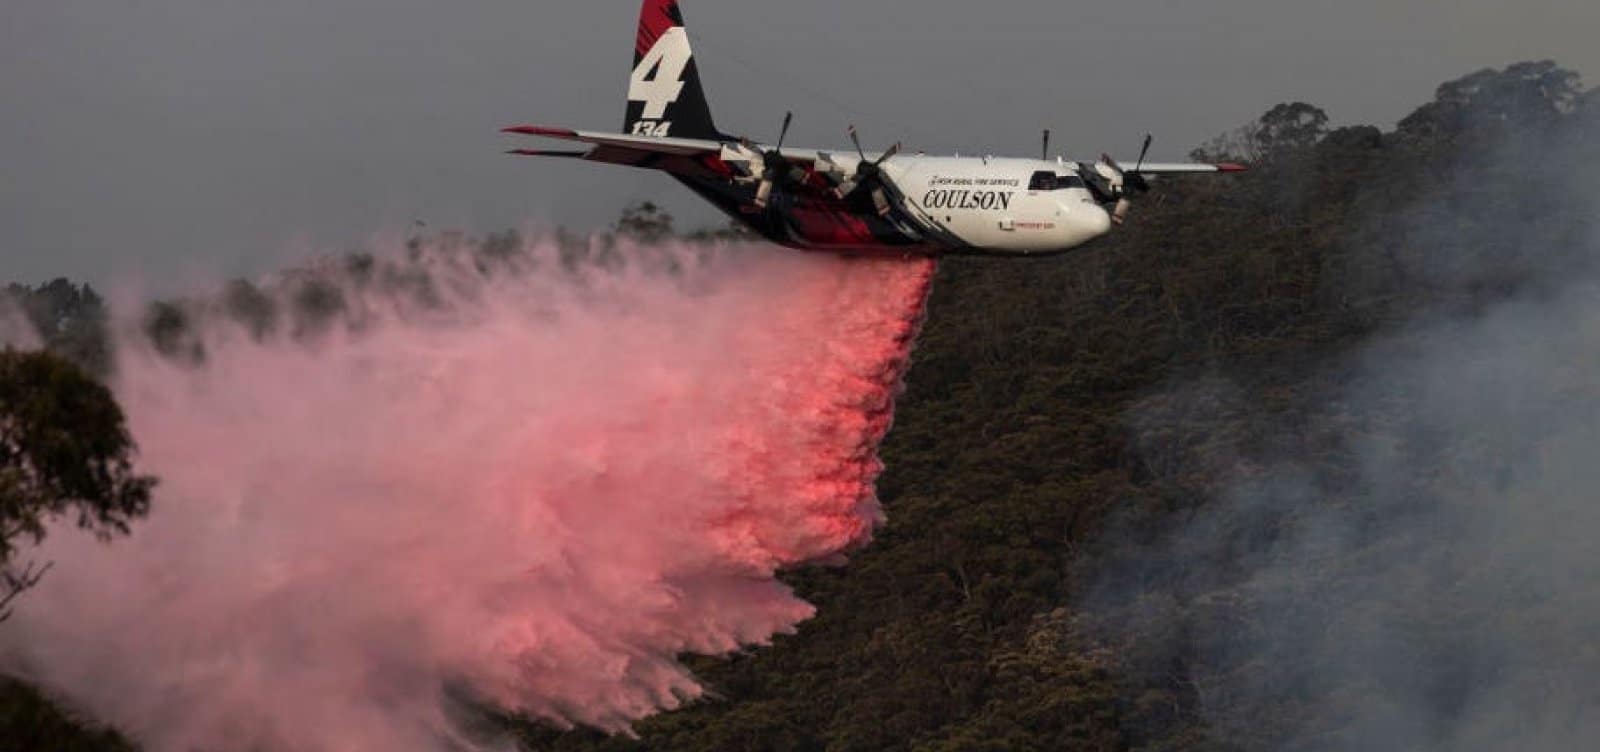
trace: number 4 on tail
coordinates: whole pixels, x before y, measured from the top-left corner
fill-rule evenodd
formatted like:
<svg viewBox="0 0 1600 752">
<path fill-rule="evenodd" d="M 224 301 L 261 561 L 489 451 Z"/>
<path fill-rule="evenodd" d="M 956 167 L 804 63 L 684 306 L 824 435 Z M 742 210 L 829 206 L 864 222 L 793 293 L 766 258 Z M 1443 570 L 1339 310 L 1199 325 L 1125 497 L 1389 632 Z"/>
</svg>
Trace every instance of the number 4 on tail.
<svg viewBox="0 0 1600 752">
<path fill-rule="evenodd" d="M 676 102 L 684 87 L 683 75 L 693 54 L 684 27 L 674 27 L 667 30 L 641 60 L 631 74 L 628 100 L 645 104 L 641 119 L 658 120 L 664 116 L 669 105 Z M 641 135 L 665 135 L 664 129 L 652 128 L 650 133 Z M 634 132 L 639 133 L 639 127 L 647 124 L 637 123 Z"/>
</svg>

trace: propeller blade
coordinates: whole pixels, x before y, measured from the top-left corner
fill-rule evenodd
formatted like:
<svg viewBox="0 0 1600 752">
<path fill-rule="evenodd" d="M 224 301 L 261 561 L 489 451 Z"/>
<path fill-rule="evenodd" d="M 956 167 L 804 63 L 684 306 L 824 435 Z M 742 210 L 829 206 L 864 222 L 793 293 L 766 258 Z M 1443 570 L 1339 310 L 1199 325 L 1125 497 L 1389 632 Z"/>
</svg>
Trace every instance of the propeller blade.
<svg viewBox="0 0 1600 752">
<path fill-rule="evenodd" d="M 1048 128 L 1043 131 L 1043 144 L 1041 152 L 1041 160 L 1047 160 L 1051 136 L 1051 132 Z"/>
<path fill-rule="evenodd" d="M 1131 210 L 1132 204 L 1130 193 L 1147 193 L 1151 186 L 1141 171 L 1153 143 L 1153 134 L 1146 134 L 1135 168 L 1131 171 L 1126 170 L 1108 154 L 1102 154 L 1102 162 L 1115 172 L 1120 181 L 1114 184 L 1117 201 L 1111 214 L 1112 222 L 1121 226 L 1126 220 Z"/>
<path fill-rule="evenodd" d="M 886 161 L 899 153 L 902 148 L 902 144 L 897 142 L 888 149 L 874 164 L 880 166 Z"/>
<path fill-rule="evenodd" d="M 756 207 L 764 209 L 769 206 L 773 192 L 777 189 L 779 180 L 797 181 L 803 179 L 803 175 L 797 179 L 791 173 L 791 163 L 780 153 L 793 121 L 792 111 L 785 114 L 776 146 L 769 151 L 762 151 L 748 139 L 740 139 L 747 149 L 758 152 L 762 162 L 759 185 L 753 201 Z"/>
<path fill-rule="evenodd" d="M 786 113 L 781 130 L 776 149 L 781 151 L 792 123 L 793 115 L 792 111 Z"/>
<path fill-rule="evenodd" d="M 853 195 L 857 192 L 870 189 L 871 198 L 878 213 L 886 217 L 892 209 L 884 184 L 885 179 L 881 172 L 881 165 L 898 154 L 904 146 L 898 142 L 894 144 L 875 161 L 869 161 L 855 126 L 851 125 L 847 131 L 857 151 L 860 160 L 851 178 L 836 189 L 836 195 L 843 199 Z"/>
<path fill-rule="evenodd" d="M 1147 193 L 1150 189 L 1150 184 L 1140 172 L 1153 142 L 1153 135 L 1147 134 L 1134 170 L 1124 175 L 1124 182 L 1127 187 L 1140 193 Z"/>
<path fill-rule="evenodd" d="M 848 127 L 848 133 L 858 152 L 859 157 L 863 162 L 866 161 L 866 156 L 855 126 L 853 124 Z"/>
</svg>

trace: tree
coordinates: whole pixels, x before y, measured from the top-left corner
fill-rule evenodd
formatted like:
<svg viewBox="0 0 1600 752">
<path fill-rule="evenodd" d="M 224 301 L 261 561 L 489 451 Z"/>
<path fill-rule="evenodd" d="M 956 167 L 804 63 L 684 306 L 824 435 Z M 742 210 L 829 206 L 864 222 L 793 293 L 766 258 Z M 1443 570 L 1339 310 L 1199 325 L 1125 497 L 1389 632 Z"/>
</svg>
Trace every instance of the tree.
<svg viewBox="0 0 1600 752">
<path fill-rule="evenodd" d="M 1201 144 L 1189 153 L 1189 158 L 1199 162 L 1257 162 L 1261 155 L 1256 137 L 1257 130 L 1256 124 L 1250 123 L 1233 129 L 1218 135 Z"/>
<path fill-rule="evenodd" d="M 618 235 L 628 237 L 645 244 L 655 244 L 665 241 L 674 234 L 674 221 L 672 216 L 653 202 L 645 201 L 628 207 L 617 222 L 616 231 Z"/>
<path fill-rule="evenodd" d="M 1328 152 L 1355 152 L 1375 150 L 1381 148 L 1384 142 L 1384 136 L 1377 127 L 1368 125 L 1343 127 L 1329 132 L 1318 145 L 1319 149 Z"/>
<path fill-rule="evenodd" d="M 278 309 L 277 302 L 250 281 L 240 279 L 229 282 L 223 294 L 223 305 L 228 314 L 233 320 L 247 328 L 255 339 L 260 340 L 272 334 L 277 327 Z"/>
<path fill-rule="evenodd" d="M 721 227 L 703 227 L 681 236 L 686 240 L 692 243 L 704 243 L 727 242 L 760 240 L 760 236 L 747 225 L 737 220 L 730 220 Z"/>
<path fill-rule="evenodd" d="M 1469 130 L 1494 125 L 1505 127 L 1546 122 L 1577 110 L 1583 92 L 1580 74 L 1560 67 L 1551 61 L 1517 63 L 1503 70 L 1485 69 L 1442 85 L 1437 89 L 1435 101 L 1423 106 L 1399 123 L 1400 133 L 1421 138 L 1450 137 Z"/>
<path fill-rule="evenodd" d="M 64 278 L 59 278 L 32 288 L 17 284 L 8 285 L 0 294 L 10 299 L 26 316 L 48 348 L 97 375 L 105 375 L 111 369 L 111 348 L 106 325 L 107 313 L 103 299 L 87 284 L 77 285 Z"/>
<path fill-rule="evenodd" d="M 1583 115 L 1589 117 L 1600 115 L 1600 86 L 1584 94 L 1578 99 L 1577 106 L 1577 111 Z"/>
<path fill-rule="evenodd" d="M 1191 152 L 1191 159 L 1210 162 L 1233 161 L 1256 162 L 1310 149 L 1320 142 L 1328 132 L 1329 116 L 1320 108 L 1304 102 L 1278 104 L 1255 121 L 1215 137 Z"/>
<path fill-rule="evenodd" d="M 1284 151 L 1309 149 L 1314 146 L 1326 135 L 1329 117 L 1324 110 L 1304 102 L 1278 104 L 1259 119 L 1256 138 L 1263 152 L 1270 154 Z"/>
<path fill-rule="evenodd" d="M 147 514 L 155 478 L 136 474 L 132 467 L 133 442 L 126 428 L 124 415 L 107 388 L 67 361 L 46 352 L 26 353 L 8 349 L 0 353 L 0 622 L 10 616 L 8 608 L 21 593 L 37 584 L 49 566 L 14 561 L 19 543 L 43 541 L 49 519 L 75 514 L 77 525 L 103 538 L 129 532 L 129 523 Z"/>
</svg>

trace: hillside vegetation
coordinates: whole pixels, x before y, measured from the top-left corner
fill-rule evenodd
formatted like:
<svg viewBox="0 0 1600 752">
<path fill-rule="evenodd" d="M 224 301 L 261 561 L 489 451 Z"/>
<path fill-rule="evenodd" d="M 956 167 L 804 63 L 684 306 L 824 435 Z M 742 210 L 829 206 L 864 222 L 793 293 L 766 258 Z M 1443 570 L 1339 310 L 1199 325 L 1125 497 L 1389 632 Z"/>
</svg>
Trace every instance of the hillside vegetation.
<svg viewBox="0 0 1600 752">
<path fill-rule="evenodd" d="M 945 259 L 894 429 L 884 447 L 887 527 L 845 567 L 797 571 L 785 577 L 819 612 L 794 635 L 729 659 L 690 659 L 717 698 L 638 724 L 639 740 L 504 720 L 535 750 L 1234 750 L 1371 748 L 1508 748 L 1548 721 L 1533 707 L 1479 723 L 1470 689 L 1486 672 L 1515 683 L 1525 668 L 1549 679 L 1545 697 L 1600 700 L 1599 658 L 1591 651 L 1538 655 L 1433 673 L 1507 628 L 1563 646 L 1596 612 L 1560 609 L 1552 591 L 1505 586 L 1490 600 L 1454 596 L 1456 585 L 1494 577 L 1452 558 L 1446 583 L 1428 562 L 1449 558 L 1454 531 L 1389 523 L 1424 518 L 1476 487 L 1515 488 L 1516 458 L 1541 452 L 1540 436 L 1490 431 L 1479 423 L 1415 426 L 1431 395 L 1385 379 L 1383 362 L 1412 363 L 1452 326 L 1468 326 L 1505 304 L 1554 298 L 1575 279 L 1593 280 L 1597 195 L 1588 166 L 1600 163 L 1600 94 L 1582 92 L 1576 75 L 1547 63 L 1526 63 L 1453 81 L 1390 133 L 1366 126 L 1328 130 L 1328 117 L 1312 105 L 1288 104 L 1202 148 L 1202 156 L 1252 159 L 1258 169 L 1239 178 L 1170 181 L 1137 206 L 1130 226 L 1076 255 L 1042 260 Z M 1363 631 L 1401 623 L 1410 650 L 1392 652 L 1419 680 L 1391 705 L 1389 677 L 1344 670 L 1335 656 L 1295 650 L 1303 633 L 1334 624 L 1360 647 Z M 23 687 L 0 688 L 0 749 L 126 749 L 113 735 L 81 735 Z M 103 370 L 107 351 L 60 313 L 34 316 L 61 352 Z M 1284 546 L 1304 519 L 1326 514 L 1342 520 L 1338 546 Z M 1315 553 L 1316 581 L 1275 590 L 1276 558 L 1288 550 Z M 31 313 L 94 293 L 60 283 L 15 293 Z M 1404 482 L 1376 481 L 1371 467 L 1375 456 L 1404 457 Z M 1565 384 L 1585 410 L 1596 401 L 1583 372 Z M 1343 591 L 1377 588 L 1384 598 L 1344 598 Z M 1419 618 L 1402 603 L 1438 598 Z"/>
</svg>

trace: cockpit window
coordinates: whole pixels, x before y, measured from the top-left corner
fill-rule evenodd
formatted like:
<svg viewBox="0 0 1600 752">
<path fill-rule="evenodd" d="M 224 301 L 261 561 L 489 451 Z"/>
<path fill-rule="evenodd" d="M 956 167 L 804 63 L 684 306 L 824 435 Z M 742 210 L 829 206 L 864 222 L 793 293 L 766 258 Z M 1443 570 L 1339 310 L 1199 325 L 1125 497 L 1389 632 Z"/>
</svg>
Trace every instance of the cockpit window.
<svg viewBox="0 0 1600 752">
<path fill-rule="evenodd" d="M 1029 191 L 1052 191 L 1086 187 L 1082 178 L 1075 174 L 1061 175 L 1046 171 L 1040 171 L 1033 174 L 1029 186 Z"/>
</svg>

